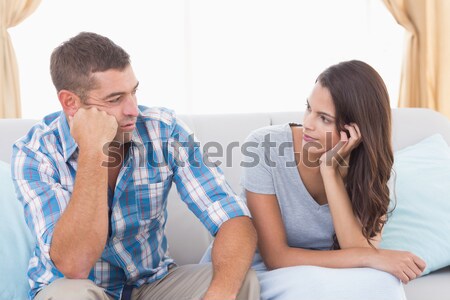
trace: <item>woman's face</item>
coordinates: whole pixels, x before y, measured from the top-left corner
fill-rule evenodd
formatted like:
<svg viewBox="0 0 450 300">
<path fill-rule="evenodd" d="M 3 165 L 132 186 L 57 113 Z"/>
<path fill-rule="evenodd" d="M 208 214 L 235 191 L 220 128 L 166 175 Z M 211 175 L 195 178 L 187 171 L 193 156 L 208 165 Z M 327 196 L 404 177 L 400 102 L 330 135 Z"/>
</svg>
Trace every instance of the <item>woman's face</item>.
<svg viewBox="0 0 450 300">
<path fill-rule="evenodd" d="M 330 93 L 328 88 L 323 87 L 318 81 L 315 85 L 310 96 L 307 100 L 307 108 L 304 115 L 303 126 L 303 131 L 302 148 L 311 154 L 321 154 L 331 149 L 339 142 L 340 138 L 335 121 L 335 107 Z"/>
</svg>

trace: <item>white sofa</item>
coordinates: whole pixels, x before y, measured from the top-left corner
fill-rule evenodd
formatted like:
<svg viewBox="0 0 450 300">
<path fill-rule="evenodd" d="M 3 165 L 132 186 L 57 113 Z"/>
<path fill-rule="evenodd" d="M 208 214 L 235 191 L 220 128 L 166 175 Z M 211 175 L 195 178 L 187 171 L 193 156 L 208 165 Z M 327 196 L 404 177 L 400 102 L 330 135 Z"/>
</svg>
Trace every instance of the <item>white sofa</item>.
<svg viewBox="0 0 450 300">
<path fill-rule="evenodd" d="M 216 153 L 214 160 L 220 161 L 223 170 L 228 181 L 234 190 L 239 193 L 240 165 L 242 154 L 240 149 L 247 135 L 253 130 L 265 126 L 291 122 L 302 122 L 303 112 L 285 112 L 283 113 L 235 114 L 221 115 L 185 115 L 179 116 L 195 133 L 202 147 L 209 147 L 209 153 Z M 195 217 L 179 199 L 175 188 L 169 193 L 169 217 L 167 225 L 167 232 L 171 253 L 179 264 L 197 263 L 205 250 L 212 240 L 209 234 Z M 416 143 L 434 133 L 441 133 L 449 146 L 450 144 L 450 121 L 442 115 L 427 109 L 393 109 L 393 137 L 394 151 Z M 437 300 L 450 299 L 450 266 L 410 282 L 405 288 L 409 300 Z M 0 146 L 0 160 L 10 162 L 11 146 L 15 140 L 24 135 L 36 120 L 0 119 L 0 133 L 2 137 L 2 142 Z M 223 148 L 222 155 L 214 149 L 214 143 L 219 143 Z"/>
</svg>

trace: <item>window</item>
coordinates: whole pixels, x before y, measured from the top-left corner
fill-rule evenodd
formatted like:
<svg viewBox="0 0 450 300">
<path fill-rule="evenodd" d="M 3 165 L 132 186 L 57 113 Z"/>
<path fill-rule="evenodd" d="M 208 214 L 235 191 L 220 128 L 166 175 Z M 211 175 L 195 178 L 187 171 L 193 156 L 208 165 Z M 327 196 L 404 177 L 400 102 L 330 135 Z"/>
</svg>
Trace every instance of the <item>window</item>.
<svg viewBox="0 0 450 300">
<path fill-rule="evenodd" d="M 398 25 L 380 0 L 318 0 L 314 1 L 282 0 L 234 0 L 222 1 L 212 0 L 130 1 L 106 0 L 90 1 L 86 0 L 70 1 L 47 0 L 42 2 L 34 14 L 10 31 L 19 64 L 23 113 L 23 118 L 39 118 L 60 108 L 49 74 L 49 60 L 52 50 L 62 42 L 81 31 L 93 31 L 107 36 L 120 45 L 131 55 L 132 64 L 140 83 L 138 98 L 140 104 L 151 106 L 164 106 L 172 108 L 181 113 L 216 113 L 303 110 L 305 98 L 309 95 L 317 75 L 327 67 L 343 60 L 360 59 L 372 65 L 383 77 L 390 93 L 392 106 L 396 106 L 400 79 L 404 30 Z"/>
</svg>

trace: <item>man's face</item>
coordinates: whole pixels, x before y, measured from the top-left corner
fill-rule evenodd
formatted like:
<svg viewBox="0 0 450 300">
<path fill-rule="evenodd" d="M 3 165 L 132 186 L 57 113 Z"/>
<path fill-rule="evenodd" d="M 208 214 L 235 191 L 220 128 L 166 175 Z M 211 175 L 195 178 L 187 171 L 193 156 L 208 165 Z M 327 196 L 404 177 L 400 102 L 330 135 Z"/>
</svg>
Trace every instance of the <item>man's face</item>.
<svg viewBox="0 0 450 300">
<path fill-rule="evenodd" d="M 139 84 L 135 76 L 131 66 L 127 66 L 124 70 L 120 70 L 111 69 L 104 72 L 97 72 L 93 74 L 97 87 L 89 91 L 85 101 L 80 106 L 86 108 L 93 106 L 115 117 L 118 124 L 118 128 L 114 140 L 120 143 L 125 143 L 131 141 L 132 133 L 135 130 L 138 111 L 136 95 L 136 91 Z"/>
</svg>

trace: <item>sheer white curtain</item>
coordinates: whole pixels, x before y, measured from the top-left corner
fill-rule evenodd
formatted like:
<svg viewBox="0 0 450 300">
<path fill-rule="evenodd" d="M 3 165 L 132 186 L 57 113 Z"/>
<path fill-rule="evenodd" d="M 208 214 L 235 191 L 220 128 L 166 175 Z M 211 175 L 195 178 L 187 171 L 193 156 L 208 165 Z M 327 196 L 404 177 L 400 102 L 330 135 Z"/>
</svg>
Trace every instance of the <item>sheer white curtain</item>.
<svg viewBox="0 0 450 300">
<path fill-rule="evenodd" d="M 49 75 L 49 59 L 51 52 L 58 44 L 81 31 L 92 31 L 106 35 L 130 52 L 133 66 L 140 82 L 139 99 L 141 104 L 150 106 L 159 105 L 173 108 L 180 113 L 215 113 L 299 110 L 304 108 L 304 100 L 308 96 L 317 75 L 328 66 L 343 60 L 362 59 L 377 69 L 386 81 L 394 107 L 397 101 L 402 57 L 403 35 L 404 31 L 396 22 L 380 0 L 321 0 L 309 1 L 287 0 L 194 0 L 148 1 L 130 0 L 125 3 L 119 0 L 68 0 L 64 1 L 49 0 L 43 1 L 36 13 L 12 31 L 19 64 L 23 104 L 23 117 L 39 118 L 51 111 L 58 110 L 59 106 Z"/>
</svg>

